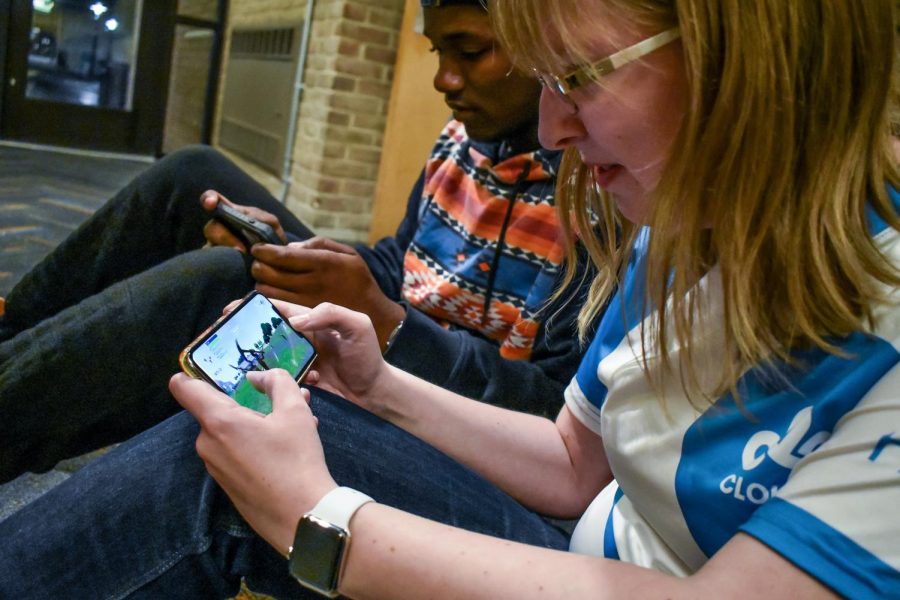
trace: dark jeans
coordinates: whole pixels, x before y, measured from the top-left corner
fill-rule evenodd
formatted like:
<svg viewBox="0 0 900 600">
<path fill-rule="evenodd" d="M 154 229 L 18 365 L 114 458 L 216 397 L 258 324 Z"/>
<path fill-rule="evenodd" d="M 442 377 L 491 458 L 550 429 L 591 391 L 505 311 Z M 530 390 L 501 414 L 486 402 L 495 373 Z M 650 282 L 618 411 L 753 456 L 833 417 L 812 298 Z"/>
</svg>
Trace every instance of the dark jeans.
<svg viewBox="0 0 900 600">
<path fill-rule="evenodd" d="M 27 471 L 50 470 L 59 460 L 126 439 L 176 412 L 178 406 L 165 391 L 168 378 L 179 369 L 177 358 L 181 349 L 220 314 L 224 305 L 253 288 L 244 255 L 227 248 L 204 249 L 203 226 L 209 217 L 198 205 L 201 193 L 213 187 L 237 203 L 257 206 L 276 214 L 287 231 L 302 239 L 313 234 L 256 182 L 214 150 L 198 147 L 175 153 L 153 165 L 108 202 L 16 285 L 7 298 L 6 313 L 0 320 L 0 483 Z"/>
<path fill-rule="evenodd" d="M 287 575 L 286 560 L 251 532 L 207 474 L 193 447 L 199 427 L 190 415 L 183 412 L 113 450 L 31 504 L 0 523 L 0 590 L 11 598 L 210 598 L 234 595 L 243 575 L 252 589 L 282 598 L 312 597 Z M 339 398 L 314 390 L 312 409 L 317 416 L 327 462 L 337 482 L 364 491 L 379 501 L 435 520 L 495 536 L 558 549 L 567 547 L 567 536 L 475 474 L 418 439 Z M 108 384 L 116 387 L 115 375 Z"/>
<path fill-rule="evenodd" d="M 0 481 L 25 471 L 49 469 L 61 458 L 127 438 L 178 411 L 165 386 L 177 366 L 178 351 L 219 314 L 223 305 L 252 288 L 244 257 L 230 248 L 200 249 L 205 215 L 198 206 L 199 193 L 212 186 L 238 202 L 260 206 L 278 214 L 287 230 L 306 238 L 310 232 L 256 184 L 216 154 L 202 149 L 175 154 L 152 167 L 99 211 L 33 271 L 9 294 L 6 316 L 0 319 Z M 284 559 L 250 530 L 207 474 L 194 449 L 197 427 L 192 417 L 182 412 L 117 447 L 0 524 L 0 595 L 16 598 L 200 598 L 233 596 L 243 575 L 253 589 L 285 598 L 310 596 L 288 577 Z M 562 549 L 567 546 L 567 536 L 464 467 L 409 434 L 336 397 L 314 389 L 313 405 L 330 470 L 338 483 L 360 489 L 381 502 L 452 525 L 528 543 Z"/>
</svg>

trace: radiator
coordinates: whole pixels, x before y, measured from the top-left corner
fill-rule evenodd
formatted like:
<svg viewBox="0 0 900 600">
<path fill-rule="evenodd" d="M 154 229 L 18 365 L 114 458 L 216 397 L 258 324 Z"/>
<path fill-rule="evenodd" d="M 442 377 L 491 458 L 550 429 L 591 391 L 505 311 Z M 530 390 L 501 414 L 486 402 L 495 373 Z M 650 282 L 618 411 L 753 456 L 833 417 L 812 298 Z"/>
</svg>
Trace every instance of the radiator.
<svg viewBox="0 0 900 600">
<path fill-rule="evenodd" d="M 302 24 L 294 27 L 274 29 L 237 29 L 232 32 L 232 39 L 225 72 L 225 82 L 219 126 L 219 145 L 255 163 L 277 175 L 281 174 L 286 146 L 300 41 Z"/>
</svg>

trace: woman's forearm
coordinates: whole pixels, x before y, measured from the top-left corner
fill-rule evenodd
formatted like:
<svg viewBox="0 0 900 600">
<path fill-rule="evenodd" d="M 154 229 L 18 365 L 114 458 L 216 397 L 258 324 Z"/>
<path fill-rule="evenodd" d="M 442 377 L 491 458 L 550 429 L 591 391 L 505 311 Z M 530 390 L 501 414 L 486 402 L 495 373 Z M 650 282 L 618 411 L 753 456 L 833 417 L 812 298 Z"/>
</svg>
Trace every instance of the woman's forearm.
<svg viewBox="0 0 900 600">
<path fill-rule="evenodd" d="M 749 599 L 798 598 L 835 598 L 831 591 L 760 542 L 743 534 L 735 535 L 697 574 L 682 578 L 624 562 L 536 547 L 474 533 L 433 522 L 379 504 L 369 504 L 360 509 L 351 521 L 352 541 L 340 587 L 342 594 L 358 600 L 399 600 L 463 598 L 467 600 L 513 598 L 517 600 L 580 599 L 709 598 L 740 597 Z"/>
<path fill-rule="evenodd" d="M 380 416 L 406 430 L 476 471 L 528 507 L 541 513 L 567 517 L 578 516 L 611 476 L 603 453 L 602 440 L 577 422 L 565 408 L 556 423 L 544 418 L 508 410 L 465 398 L 392 367 L 376 393 L 380 397 L 376 411 Z"/>
<path fill-rule="evenodd" d="M 352 540 L 340 586 L 341 594 L 360 600 L 464 598 L 468 600 L 508 598 L 524 599 L 533 598 L 603 598 L 602 589 L 598 584 L 597 574 L 604 564 L 600 559 L 526 545 L 470 532 L 417 517 L 383 505 L 371 504 L 360 509 L 351 522 Z M 658 573 L 647 572 L 661 578 Z"/>
</svg>

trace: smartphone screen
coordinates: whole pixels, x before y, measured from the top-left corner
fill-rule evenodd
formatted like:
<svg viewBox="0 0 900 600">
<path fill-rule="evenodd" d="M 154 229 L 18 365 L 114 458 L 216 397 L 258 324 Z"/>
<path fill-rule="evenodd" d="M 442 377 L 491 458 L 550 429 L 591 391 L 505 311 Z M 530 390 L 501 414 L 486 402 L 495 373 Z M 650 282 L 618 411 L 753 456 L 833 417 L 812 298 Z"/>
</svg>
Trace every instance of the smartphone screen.
<svg viewBox="0 0 900 600">
<path fill-rule="evenodd" d="M 276 368 L 286 369 L 297 381 L 305 375 L 315 356 L 315 349 L 305 337 L 293 329 L 267 298 L 257 293 L 252 293 L 231 313 L 202 335 L 187 351 L 190 365 L 205 378 L 242 405 L 265 414 L 270 413 L 272 409 L 271 400 L 263 393 L 255 389 L 246 378 L 246 372 Z"/>
</svg>

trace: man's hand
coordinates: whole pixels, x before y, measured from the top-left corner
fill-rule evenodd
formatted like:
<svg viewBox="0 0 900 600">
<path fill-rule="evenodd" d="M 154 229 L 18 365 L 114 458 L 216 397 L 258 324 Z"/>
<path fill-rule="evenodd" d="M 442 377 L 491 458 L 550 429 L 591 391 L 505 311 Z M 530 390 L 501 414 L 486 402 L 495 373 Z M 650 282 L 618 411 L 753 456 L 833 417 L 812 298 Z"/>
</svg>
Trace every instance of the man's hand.
<svg viewBox="0 0 900 600">
<path fill-rule="evenodd" d="M 286 242 L 287 238 L 281 225 L 276 216 L 259 208 L 234 204 L 226 198 L 214 190 L 210 190 L 201 195 L 201 205 L 208 213 L 212 213 L 220 202 L 225 204 L 263 223 L 270 225 L 280 239 Z M 235 248 L 242 252 L 247 252 L 248 250 L 242 241 L 220 222 L 211 218 L 205 225 L 203 231 L 209 245 L 216 246 L 226 246 Z"/>
<path fill-rule="evenodd" d="M 286 246 L 257 245 L 250 251 L 255 259 L 251 269 L 251 274 L 257 282 L 256 289 L 265 296 L 311 307 L 328 302 L 367 314 L 374 326 L 380 347 L 384 349 L 391 333 L 405 315 L 404 308 L 384 295 L 362 257 L 351 247 L 328 239 L 317 237 L 306 241 L 292 243 Z"/>
</svg>

